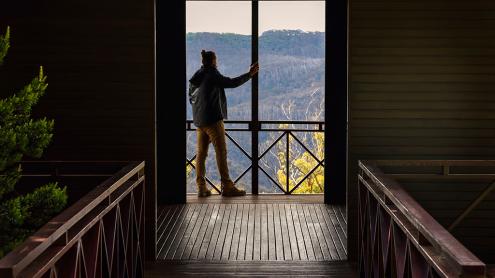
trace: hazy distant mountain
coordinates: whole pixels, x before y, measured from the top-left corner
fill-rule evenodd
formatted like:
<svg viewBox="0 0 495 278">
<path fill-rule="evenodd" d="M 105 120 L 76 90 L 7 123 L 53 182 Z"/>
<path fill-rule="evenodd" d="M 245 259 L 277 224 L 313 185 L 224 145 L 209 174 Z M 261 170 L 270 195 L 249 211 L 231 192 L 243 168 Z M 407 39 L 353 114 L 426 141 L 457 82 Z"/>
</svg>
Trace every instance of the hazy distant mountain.
<svg viewBox="0 0 495 278">
<path fill-rule="evenodd" d="M 317 118 L 309 118 L 324 106 L 324 99 L 325 34 L 321 32 L 304 32 L 300 30 L 271 30 L 263 33 L 259 38 L 259 61 L 260 65 L 259 84 L 259 114 L 261 120 L 287 120 L 282 107 L 292 103 L 290 116 L 291 120 L 323 120 L 323 113 Z M 235 34 L 205 33 L 188 33 L 186 37 L 187 47 L 187 78 L 191 77 L 201 64 L 200 53 L 202 49 L 215 51 L 218 57 L 219 71 L 224 75 L 232 77 L 246 72 L 251 62 L 251 36 Z M 249 82 L 239 88 L 226 90 L 228 101 L 229 120 L 250 120 L 251 102 L 251 86 Z M 243 154 L 231 147 L 229 151 L 229 160 L 234 177 L 249 165 L 249 161 L 243 158 Z M 250 135 L 245 132 L 236 134 L 236 138 L 244 146 L 250 146 Z M 208 164 L 208 171 L 212 176 L 216 177 L 215 161 L 211 160 Z M 189 157 L 193 156 L 195 138 L 191 137 L 188 150 Z M 262 179 L 260 176 L 260 189 L 268 191 L 269 184 L 261 184 Z M 188 118 L 192 117 L 188 103 Z M 260 143 L 267 137 L 261 136 Z M 208 159 L 214 159 L 211 154 Z"/>
<path fill-rule="evenodd" d="M 323 93 L 321 89 L 324 85 L 324 63 L 325 51 L 324 32 L 305 32 L 298 30 L 271 30 L 263 33 L 259 38 L 259 61 L 261 69 L 259 79 L 260 116 L 266 119 L 281 119 L 277 112 L 281 111 L 276 107 L 271 107 L 277 103 L 281 104 L 277 97 L 283 95 L 286 100 L 294 94 L 293 98 L 300 98 L 302 94 L 311 94 L 319 90 Z M 200 66 L 200 53 L 202 49 L 211 50 L 217 52 L 220 72 L 227 76 L 235 76 L 246 72 L 251 62 L 251 36 L 235 34 L 205 33 L 188 33 L 186 38 L 187 42 L 187 75 L 189 79 Z M 250 88 L 249 84 L 234 90 L 227 91 L 230 119 L 247 119 L 251 116 L 246 115 L 246 105 L 250 106 Z M 297 102 L 301 108 L 306 107 L 303 99 Z M 295 114 L 293 119 L 304 119 L 303 115 Z"/>
</svg>

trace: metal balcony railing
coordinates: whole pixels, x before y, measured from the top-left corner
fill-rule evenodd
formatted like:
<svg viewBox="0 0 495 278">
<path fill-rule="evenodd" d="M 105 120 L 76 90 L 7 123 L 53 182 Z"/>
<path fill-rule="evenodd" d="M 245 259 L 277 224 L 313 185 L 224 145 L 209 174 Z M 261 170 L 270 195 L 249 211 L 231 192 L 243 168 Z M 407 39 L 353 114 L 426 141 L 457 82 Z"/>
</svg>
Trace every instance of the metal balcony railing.
<svg viewBox="0 0 495 278">
<path fill-rule="evenodd" d="M 71 162 L 61 161 L 57 162 L 24 162 L 24 177 L 47 177 L 60 178 L 75 177 L 79 179 L 86 177 L 108 177 L 107 179 L 51 220 L 10 253 L 0 260 L 0 277 L 144 277 L 145 234 L 145 187 L 144 162 L 119 163 L 121 171 L 109 173 L 109 169 L 115 169 L 115 164 L 106 162 Z"/>
<path fill-rule="evenodd" d="M 455 174 L 450 171 L 450 166 L 473 166 L 477 162 L 469 161 L 360 161 L 358 179 L 358 229 L 359 271 L 361 277 L 486 277 L 486 265 L 462 244 L 445 228 L 436 221 L 420 204 L 407 193 L 396 179 L 426 179 L 434 181 L 441 179 L 494 179 L 494 174 L 479 175 L 467 174 Z M 410 173 L 424 166 L 436 166 L 444 170 L 440 173 Z M 385 167 L 413 167 L 407 171 L 400 173 L 385 173 L 381 170 Z M 461 217 L 454 222 L 462 221 Z"/>
<path fill-rule="evenodd" d="M 258 169 L 264 173 L 270 180 L 274 184 L 285 194 L 291 194 L 309 177 L 321 166 L 324 167 L 325 158 L 318 158 L 304 143 L 294 132 L 318 132 L 323 133 L 325 124 L 323 121 L 225 121 L 225 125 L 235 125 L 235 127 L 226 127 L 226 137 L 249 159 L 251 163 L 234 181 L 235 184 L 251 170 L 253 175 L 252 184 L 253 194 L 258 194 Z M 294 186 L 290 186 L 290 167 L 289 152 L 291 138 L 301 146 L 316 161 L 316 165 L 300 179 L 297 182 Z M 286 180 L 285 184 L 281 184 L 258 163 L 280 140 L 285 140 L 285 170 Z M 253 133 L 254 137 L 252 141 L 252 145 L 251 156 L 228 132 L 230 131 L 243 131 Z M 259 132 L 282 132 L 260 155 L 258 140 L 257 139 Z M 186 122 L 186 131 L 194 131 L 195 127 L 191 119 Z M 195 168 L 194 162 L 196 155 L 190 158 L 186 158 L 186 165 Z M 221 190 L 206 176 L 206 181 L 219 194 Z"/>
</svg>

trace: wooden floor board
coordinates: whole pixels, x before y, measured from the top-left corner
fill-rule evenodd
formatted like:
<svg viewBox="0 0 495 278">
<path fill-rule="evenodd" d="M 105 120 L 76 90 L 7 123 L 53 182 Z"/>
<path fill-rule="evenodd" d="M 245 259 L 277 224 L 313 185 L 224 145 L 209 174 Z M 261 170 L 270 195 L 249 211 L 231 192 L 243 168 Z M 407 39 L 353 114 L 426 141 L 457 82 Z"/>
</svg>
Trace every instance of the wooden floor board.
<svg viewBox="0 0 495 278">
<path fill-rule="evenodd" d="M 177 229 L 173 230 L 172 233 L 173 233 L 165 243 L 164 249 L 163 247 L 162 250 L 162 254 L 159 254 L 160 257 L 163 257 L 167 259 L 173 259 L 173 254 L 176 249 L 177 249 L 180 242 L 184 235 L 185 230 L 190 221 L 192 212 L 193 212 L 194 208 L 195 207 L 190 206 L 186 206 L 186 213 L 184 217 L 183 215 L 181 222 L 177 227 Z"/>
<path fill-rule="evenodd" d="M 311 222 L 316 235 L 321 252 L 322 252 L 323 260 L 332 260 L 332 258 L 331 254 L 324 237 L 325 235 L 321 227 L 318 219 L 314 209 L 312 208 L 315 206 L 307 205 L 304 207 L 308 214 L 311 218 Z"/>
<path fill-rule="evenodd" d="M 312 208 L 317 219 L 318 223 L 319 226 L 321 230 L 332 260 L 339 260 L 340 258 L 339 254 L 336 247 L 333 237 L 329 230 L 327 226 L 323 215 L 321 215 L 322 211 L 321 211 L 319 206 L 312 206 Z"/>
<path fill-rule="evenodd" d="M 274 252 L 275 254 L 275 259 L 278 260 L 284 260 L 283 238 L 284 234 L 282 234 L 282 231 L 280 217 L 278 206 L 278 204 L 271 204 L 272 210 L 272 216 L 271 214 L 273 225 L 273 233 L 272 237 L 274 242 L 275 248 Z"/>
<path fill-rule="evenodd" d="M 235 260 L 244 260 L 245 256 L 246 249 L 247 233 L 249 210 L 249 205 L 247 204 L 242 204 L 242 218 L 240 230 L 239 240 L 237 252 Z"/>
<path fill-rule="evenodd" d="M 197 220 L 201 211 L 202 207 L 196 206 L 195 206 L 192 213 L 189 225 L 188 225 L 182 238 L 179 245 L 176 250 L 173 250 L 173 255 L 172 259 L 180 259 L 186 248 L 186 247 L 189 242 L 194 228 L 197 223 Z"/>
<path fill-rule="evenodd" d="M 259 205 L 254 205 L 254 229 L 253 250 L 253 260 L 261 260 L 261 211 L 261 206 Z"/>
<path fill-rule="evenodd" d="M 288 261 L 334 261 L 346 259 L 346 220 L 341 207 L 308 202 L 300 203 L 275 203 L 261 202 L 251 204 L 242 202 L 238 203 L 190 203 L 183 205 L 166 206 L 160 208 L 158 222 L 157 241 L 158 259 L 172 261 L 202 261 L 211 262 L 236 261 L 240 262 L 257 261 L 281 262 Z"/>
<path fill-rule="evenodd" d="M 209 205 L 203 205 L 205 206 L 201 206 L 201 210 L 194 226 L 187 243 L 182 254 L 181 255 L 181 259 L 185 259 L 185 260 L 189 259 L 198 236 L 199 231 L 201 227 L 203 224 L 205 218 L 205 214 L 208 209 Z"/>
<path fill-rule="evenodd" d="M 234 224 L 232 234 L 232 238 L 228 255 L 229 260 L 234 260 L 237 256 L 239 245 L 240 231 L 242 223 L 243 209 L 243 208 L 242 204 L 237 204 L 236 212 L 236 216 L 234 219 Z"/>
<path fill-rule="evenodd" d="M 229 259 L 230 251 L 232 244 L 233 236 L 235 227 L 235 223 L 238 211 L 238 205 L 236 204 L 232 204 L 231 207 L 231 212 L 227 226 L 227 228 L 224 243 L 222 249 L 220 260 L 227 260 Z"/>
<path fill-rule="evenodd" d="M 305 262 L 301 261 L 257 261 L 232 261 L 212 262 L 206 263 L 199 261 L 162 261 L 150 262 L 146 264 L 145 271 L 145 277 L 149 278 L 168 277 L 326 277 L 345 278 L 358 277 L 355 264 L 345 261 L 334 261 L 330 262 L 324 261 Z"/>
<path fill-rule="evenodd" d="M 212 241 L 213 233 L 217 219 L 218 219 L 219 211 L 220 206 L 216 204 L 213 207 L 212 214 L 210 217 L 203 241 L 201 242 L 199 251 L 197 256 L 196 259 L 205 259 L 209 244 Z"/>
<path fill-rule="evenodd" d="M 293 209 L 290 204 L 288 204 L 284 206 L 287 214 L 288 224 L 288 225 L 293 226 L 294 230 L 294 238 L 297 243 L 300 257 L 301 260 L 308 260 L 309 257 L 308 254 L 304 238 L 305 237 L 303 233 L 300 225 L 297 211 L 293 210 Z"/>
<path fill-rule="evenodd" d="M 308 260 L 315 260 L 317 259 L 314 248 L 313 247 L 312 238 L 309 232 L 308 226 L 306 222 L 306 220 L 303 209 L 301 204 L 294 204 L 290 206 L 293 207 L 293 211 L 297 216 L 297 220 L 299 224 L 301 231 L 301 237 L 303 238 L 306 249 Z"/>
<path fill-rule="evenodd" d="M 204 204 L 208 203 L 229 204 L 242 204 L 240 203 L 249 204 L 274 204 L 278 203 L 289 204 L 295 203 L 300 204 L 306 203 L 311 204 L 319 204 L 323 203 L 324 195 L 322 194 L 299 194 L 295 195 L 275 194 L 265 194 L 253 195 L 249 194 L 245 196 L 233 198 L 229 197 L 223 197 L 219 195 L 213 195 L 207 198 L 203 198 L 199 197 L 195 194 L 188 194 L 187 199 L 187 204 L 194 204 L 199 203 Z"/>
<path fill-rule="evenodd" d="M 209 243 L 208 244 L 207 251 L 205 257 L 206 260 L 212 260 L 214 256 L 214 254 L 215 248 L 219 239 L 219 235 L 221 227 L 226 210 L 225 211 L 225 206 L 219 206 L 218 215 L 218 216 L 215 222 L 214 228 L 212 233 L 212 237 Z"/>
<path fill-rule="evenodd" d="M 255 205 L 253 204 L 248 204 L 249 208 L 248 209 L 248 214 L 249 214 L 248 218 L 247 233 L 246 237 L 245 260 L 250 261 L 248 260 L 253 260 L 254 238 L 254 222 L 255 213 L 254 209 Z"/>
<path fill-rule="evenodd" d="M 295 233 L 294 225 L 290 225 L 289 223 L 293 223 L 292 219 L 286 210 L 284 204 L 278 204 L 279 210 L 280 218 L 282 229 L 282 236 L 281 236 L 284 248 L 284 260 L 299 260 L 300 258 L 298 245 L 297 240 Z"/>
<path fill-rule="evenodd" d="M 173 227 L 175 227 L 176 223 L 181 219 L 180 216 L 186 208 L 186 206 L 176 206 L 173 213 L 170 218 L 165 222 L 167 222 L 161 231 L 159 229 L 157 245 L 158 249 L 158 254 L 159 254 L 169 245 L 166 245 L 166 241 L 172 232 Z"/>
<path fill-rule="evenodd" d="M 338 254 L 341 259 L 346 257 L 346 249 L 344 245 L 345 242 L 342 242 L 341 238 L 339 236 L 336 227 L 335 228 L 334 223 L 331 219 L 330 214 L 327 209 L 325 205 L 319 205 L 319 208 L 324 219 L 325 224 L 327 225 L 327 229 L 330 231 L 331 237 L 337 250 Z"/>
</svg>

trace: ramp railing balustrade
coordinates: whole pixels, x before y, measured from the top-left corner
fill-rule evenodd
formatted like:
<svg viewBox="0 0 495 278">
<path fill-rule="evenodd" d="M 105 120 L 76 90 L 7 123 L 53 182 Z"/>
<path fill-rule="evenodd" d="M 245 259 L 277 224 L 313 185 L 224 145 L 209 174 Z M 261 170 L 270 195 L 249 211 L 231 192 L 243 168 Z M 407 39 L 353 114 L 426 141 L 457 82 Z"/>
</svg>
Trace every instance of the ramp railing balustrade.
<svg viewBox="0 0 495 278">
<path fill-rule="evenodd" d="M 253 194 L 258 194 L 258 175 L 259 171 L 263 172 L 270 181 L 284 194 L 291 194 L 301 186 L 320 166 L 324 167 L 325 157 L 320 157 L 312 150 L 305 143 L 296 133 L 323 133 L 325 124 L 323 121 L 229 121 L 225 121 L 226 137 L 250 160 L 250 164 L 234 181 L 235 184 L 251 170 L 252 172 L 252 188 Z M 291 172 L 290 149 L 290 142 L 297 142 L 300 147 L 310 156 L 314 159 L 316 163 L 314 167 L 292 184 L 291 183 Z M 284 159 L 285 164 L 283 168 L 285 175 L 285 181 L 276 180 L 259 162 L 282 140 L 285 142 Z M 234 132 L 241 131 L 250 132 L 252 136 L 251 139 L 251 154 L 227 132 Z M 260 154 L 259 137 L 261 132 L 279 132 Z M 190 166 L 195 169 L 194 161 L 196 158 L 196 154 L 190 158 L 186 158 L 186 166 Z M 191 119 L 186 122 L 186 131 L 192 131 L 196 130 Z M 220 194 L 220 190 L 207 176 L 206 180 L 212 187 L 216 191 Z M 227 127 L 232 124 L 235 127 Z"/>
<path fill-rule="evenodd" d="M 68 180 L 79 181 L 77 188 L 88 179 L 99 179 L 100 183 L 80 198 L 76 196 L 73 204 L 53 218 L 19 246 L 0 260 L 0 277 L 144 277 L 145 243 L 144 235 L 145 231 L 145 187 L 144 162 L 111 162 L 107 161 L 77 162 L 59 161 L 55 162 L 23 162 L 23 178 L 36 180 L 45 179 L 68 182 Z"/>
<path fill-rule="evenodd" d="M 382 160 L 380 161 L 360 161 L 358 179 L 358 229 L 359 271 L 361 277 L 487 277 L 486 265 L 455 237 L 451 234 L 450 230 L 463 221 L 467 215 L 474 210 L 493 188 L 493 182 L 495 178 L 495 172 L 484 173 L 482 167 L 495 167 L 495 161 L 412 161 Z M 488 187 L 480 192 L 474 200 L 448 224 L 442 225 L 427 211 L 412 196 L 399 181 L 404 182 L 412 180 L 428 180 L 432 182 L 459 180 L 469 181 L 474 179 L 488 181 Z M 481 171 L 472 170 L 477 167 Z M 462 173 L 461 169 L 467 170 Z"/>
</svg>

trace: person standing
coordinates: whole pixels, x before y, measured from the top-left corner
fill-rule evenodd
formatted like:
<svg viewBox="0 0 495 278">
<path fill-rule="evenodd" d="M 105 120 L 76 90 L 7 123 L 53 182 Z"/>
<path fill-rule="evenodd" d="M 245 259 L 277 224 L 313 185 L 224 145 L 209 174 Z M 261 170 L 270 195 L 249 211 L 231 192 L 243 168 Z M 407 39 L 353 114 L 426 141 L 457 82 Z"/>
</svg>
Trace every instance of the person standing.
<svg viewBox="0 0 495 278">
<path fill-rule="evenodd" d="M 209 143 L 213 144 L 215 150 L 217 166 L 221 179 L 221 192 L 222 196 L 242 196 L 246 194 L 245 190 L 236 187 L 230 177 L 227 162 L 227 154 L 224 123 L 223 120 L 227 118 L 227 102 L 224 88 L 233 88 L 238 87 L 245 83 L 259 71 L 259 67 L 258 63 L 252 64 L 248 72 L 237 77 L 231 78 L 223 76 L 217 69 L 217 58 L 215 52 L 202 50 L 201 52 L 202 60 L 202 66 L 195 73 L 189 81 L 189 100 L 192 106 L 193 118 L 194 124 L 197 128 L 196 182 L 198 189 L 198 197 L 207 197 L 211 195 L 211 191 L 206 187 L 205 171 L 205 163 L 208 151 Z"/>
</svg>

